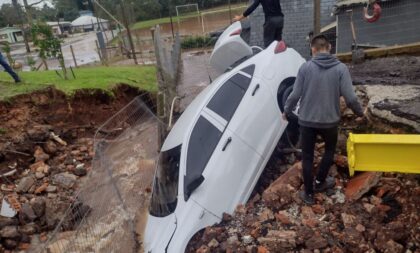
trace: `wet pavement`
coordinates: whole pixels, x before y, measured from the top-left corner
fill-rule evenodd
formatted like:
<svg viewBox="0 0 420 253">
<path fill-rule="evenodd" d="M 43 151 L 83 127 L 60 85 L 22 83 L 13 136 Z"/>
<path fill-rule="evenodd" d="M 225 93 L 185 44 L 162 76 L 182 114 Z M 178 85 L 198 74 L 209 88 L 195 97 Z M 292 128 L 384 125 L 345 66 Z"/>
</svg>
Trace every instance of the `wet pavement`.
<svg viewBox="0 0 420 253">
<path fill-rule="evenodd" d="M 71 52 L 70 45 L 72 45 L 74 50 L 76 61 L 78 66 L 99 63 L 100 59 L 97 51 L 96 42 L 97 39 L 96 32 L 91 32 L 85 33 L 74 34 L 67 38 L 65 38 L 62 44 L 62 51 L 64 56 L 66 67 L 75 67 L 74 61 Z M 24 44 L 14 45 L 11 54 L 14 60 L 23 64 L 23 71 L 30 71 L 30 68 L 27 64 L 28 56 L 33 58 L 36 62 L 35 66 L 37 67 L 41 61 L 35 49 L 31 47 L 31 53 L 27 54 Z M 55 59 L 48 59 L 47 62 L 49 69 L 55 70 L 60 69 L 59 61 Z M 106 37 L 110 40 L 112 39 L 112 35 L 111 31 L 106 31 Z M 42 66 L 41 69 L 45 69 Z M 106 40 L 105 35 L 104 38 Z"/>
<path fill-rule="evenodd" d="M 177 90 L 178 90 L 178 95 L 182 98 L 180 104 L 180 111 L 183 112 L 186 108 L 201 91 L 211 83 L 211 78 L 215 76 L 208 63 L 211 54 L 211 50 L 200 50 L 198 51 L 190 51 L 182 53 L 181 60 L 182 58 L 182 70 Z"/>
</svg>

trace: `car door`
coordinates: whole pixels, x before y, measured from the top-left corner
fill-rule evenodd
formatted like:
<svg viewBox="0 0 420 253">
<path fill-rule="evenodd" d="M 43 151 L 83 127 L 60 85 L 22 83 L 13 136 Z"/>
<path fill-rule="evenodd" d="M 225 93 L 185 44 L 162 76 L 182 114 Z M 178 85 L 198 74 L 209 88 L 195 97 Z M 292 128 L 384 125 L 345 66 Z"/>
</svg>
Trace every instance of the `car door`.
<svg viewBox="0 0 420 253">
<path fill-rule="evenodd" d="M 287 126 L 287 122 L 283 120 L 277 103 L 277 99 L 272 93 L 269 81 L 260 79 L 253 76 L 254 70 L 254 64 L 241 71 L 247 74 L 246 78 L 241 78 L 237 77 L 233 79 L 234 82 L 249 84 L 249 88 L 235 114 L 228 126 L 228 128 L 240 137 L 248 145 L 264 158 L 271 155 L 271 151 L 274 145 L 276 145 L 279 137 Z"/>
<path fill-rule="evenodd" d="M 227 127 L 241 105 L 249 87 L 249 83 L 243 82 L 239 84 L 233 80 L 240 78 L 243 73 L 237 73 L 223 84 L 219 88 L 203 110 L 201 115 L 192 131 L 189 139 L 188 150 L 186 161 L 186 176 L 184 177 L 185 185 L 184 189 L 187 196 L 190 195 L 193 200 L 214 214 L 221 216 L 225 212 L 232 212 L 237 205 L 246 201 L 244 192 L 249 191 L 245 187 L 249 184 L 245 179 L 252 175 L 261 162 L 261 157 L 232 131 Z"/>
</svg>

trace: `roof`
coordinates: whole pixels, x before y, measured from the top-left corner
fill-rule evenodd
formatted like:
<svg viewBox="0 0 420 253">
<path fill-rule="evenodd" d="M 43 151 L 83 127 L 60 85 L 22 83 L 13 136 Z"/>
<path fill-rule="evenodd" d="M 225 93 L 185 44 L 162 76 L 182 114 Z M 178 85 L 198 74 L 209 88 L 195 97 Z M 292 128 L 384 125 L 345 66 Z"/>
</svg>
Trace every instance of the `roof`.
<svg viewBox="0 0 420 253">
<path fill-rule="evenodd" d="M 5 28 L 0 28 L 0 33 L 3 32 L 17 32 L 21 31 L 21 29 L 13 27 L 3 27 Z"/>
<path fill-rule="evenodd" d="M 104 19 L 98 18 L 91 16 L 82 16 L 71 22 L 72 27 L 73 26 L 79 26 L 90 25 L 98 23 L 98 19 L 99 21 L 99 23 L 105 23 L 110 21 Z"/>
<path fill-rule="evenodd" d="M 59 21 L 61 22 L 46 22 L 47 25 L 52 26 L 58 26 L 58 23 L 61 25 L 69 25 L 72 23 L 68 21 Z"/>
<path fill-rule="evenodd" d="M 337 8 L 341 8 L 351 6 L 353 5 L 364 4 L 369 2 L 369 0 L 337 0 L 335 5 Z M 379 0 L 379 2 L 383 2 L 392 1 L 394 0 Z"/>
</svg>

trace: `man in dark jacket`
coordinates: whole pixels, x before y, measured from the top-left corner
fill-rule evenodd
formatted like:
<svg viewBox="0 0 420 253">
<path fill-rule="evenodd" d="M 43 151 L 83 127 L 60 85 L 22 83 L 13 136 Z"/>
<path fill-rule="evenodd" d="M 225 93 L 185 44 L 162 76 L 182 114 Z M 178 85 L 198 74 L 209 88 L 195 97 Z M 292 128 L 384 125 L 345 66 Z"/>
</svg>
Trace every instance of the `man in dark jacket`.
<svg viewBox="0 0 420 253">
<path fill-rule="evenodd" d="M 338 126 L 341 118 L 340 111 L 340 97 L 343 96 L 348 107 L 352 109 L 357 115 L 363 118 L 364 114 L 353 87 L 352 80 L 347 66 L 342 63 L 329 53 L 331 46 L 326 37 L 322 35 L 313 38 L 311 42 L 311 47 L 313 58 L 302 66 L 299 71 L 294 86 L 293 91 L 286 102 L 283 117 L 287 119 L 300 100 L 299 117 L 299 121 L 301 136 L 302 154 L 303 174 L 305 190 L 299 194 L 306 204 L 314 204 L 313 192 L 323 192 L 335 186 L 335 180 L 327 176 L 334 157 L 337 142 L 338 132 Z M 317 135 L 321 136 L 325 142 L 325 153 L 321 161 L 314 186 L 312 172 L 313 168 L 314 150 Z"/>
<path fill-rule="evenodd" d="M 240 16 L 236 16 L 234 20 L 239 21 L 247 17 L 261 4 L 263 8 L 265 14 L 264 35 L 264 46 L 267 47 L 275 40 L 280 41 L 282 40 L 282 34 L 284 22 L 284 16 L 280 4 L 280 0 L 254 0 L 253 4 Z"/>
<path fill-rule="evenodd" d="M 0 52 L 0 64 L 4 69 L 14 80 L 17 83 L 21 82 L 21 81 L 18 75 L 16 74 Z M 0 44 L 2 44 L 1 42 Z"/>
</svg>

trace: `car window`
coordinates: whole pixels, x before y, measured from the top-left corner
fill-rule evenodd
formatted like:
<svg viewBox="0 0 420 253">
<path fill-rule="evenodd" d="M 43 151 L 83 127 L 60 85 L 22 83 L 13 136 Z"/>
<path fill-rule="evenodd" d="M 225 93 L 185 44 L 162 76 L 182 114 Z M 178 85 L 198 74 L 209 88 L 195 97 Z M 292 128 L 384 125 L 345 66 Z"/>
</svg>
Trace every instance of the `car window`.
<svg viewBox="0 0 420 253">
<path fill-rule="evenodd" d="M 251 77 L 239 73 L 235 75 L 222 85 L 210 101 L 207 106 L 211 110 L 219 115 L 223 118 L 228 122 L 230 121 L 243 98 L 251 82 L 253 72 L 256 66 L 252 65 L 243 69 L 245 73 L 250 74 Z"/>
<path fill-rule="evenodd" d="M 152 216 L 159 217 L 165 217 L 169 215 L 174 212 L 177 205 L 177 201 L 179 180 L 179 171 L 181 151 L 181 145 L 167 151 L 161 152 L 158 162 L 158 166 L 157 167 L 153 185 L 153 189 L 149 211 Z"/>
<path fill-rule="evenodd" d="M 219 130 L 210 122 L 202 116 L 201 116 L 194 127 L 189 141 L 187 154 L 186 173 L 184 180 L 184 190 L 185 200 L 187 200 L 191 194 L 204 180 L 202 174 L 219 141 L 223 133 Z"/>
</svg>

